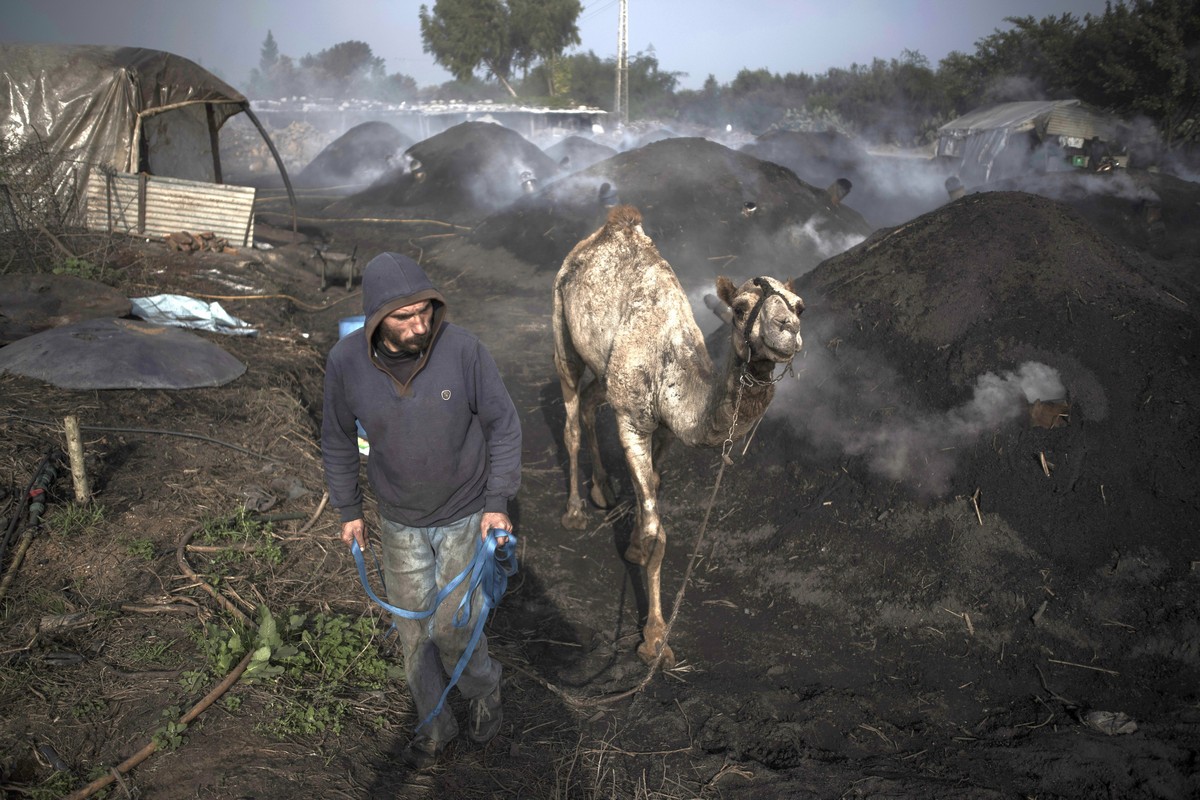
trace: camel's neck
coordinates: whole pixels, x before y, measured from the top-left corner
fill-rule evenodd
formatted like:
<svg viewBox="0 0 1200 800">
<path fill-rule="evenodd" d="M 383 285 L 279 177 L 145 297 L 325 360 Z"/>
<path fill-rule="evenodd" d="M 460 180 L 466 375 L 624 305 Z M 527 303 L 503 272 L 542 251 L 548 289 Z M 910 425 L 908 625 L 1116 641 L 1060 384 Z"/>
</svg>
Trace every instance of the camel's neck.
<svg viewBox="0 0 1200 800">
<path fill-rule="evenodd" d="M 745 435 L 762 416 L 774 395 L 775 385 L 771 381 L 774 363 L 754 360 L 746 366 L 737 357 L 731 346 L 721 369 L 715 374 L 709 387 L 704 413 L 699 417 L 692 438 L 677 434 L 681 440 L 693 446 L 718 446 L 730 437 L 735 441 Z"/>
</svg>

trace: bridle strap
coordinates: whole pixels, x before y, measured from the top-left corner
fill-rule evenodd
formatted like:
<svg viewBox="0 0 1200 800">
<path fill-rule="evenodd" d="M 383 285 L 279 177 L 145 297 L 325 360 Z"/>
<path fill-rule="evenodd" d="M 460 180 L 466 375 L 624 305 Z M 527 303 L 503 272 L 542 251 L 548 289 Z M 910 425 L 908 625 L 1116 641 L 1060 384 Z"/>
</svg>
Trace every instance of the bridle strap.
<svg viewBox="0 0 1200 800">
<path fill-rule="evenodd" d="M 743 331 L 744 340 L 746 345 L 746 362 L 750 361 L 752 354 L 752 347 L 750 338 L 753 327 L 759 314 L 767 299 L 773 295 L 778 295 L 786 301 L 782 293 L 777 290 L 763 277 L 755 277 L 751 282 L 763 292 L 759 299 L 752 308 L 748 316 Z"/>
</svg>

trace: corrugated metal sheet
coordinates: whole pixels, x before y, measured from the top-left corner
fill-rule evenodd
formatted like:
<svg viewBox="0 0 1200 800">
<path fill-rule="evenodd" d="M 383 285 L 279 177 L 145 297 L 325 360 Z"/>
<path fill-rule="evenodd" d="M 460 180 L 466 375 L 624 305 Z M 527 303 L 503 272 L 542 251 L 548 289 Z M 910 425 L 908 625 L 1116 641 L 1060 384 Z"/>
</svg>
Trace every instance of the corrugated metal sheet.
<svg viewBox="0 0 1200 800">
<path fill-rule="evenodd" d="M 1039 117 L 1043 117 L 1058 108 L 1080 105 L 1078 100 L 1066 100 L 1064 101 L 1021 101 L 1005 103 L 975 110 L 941 126 L 938 132 L 940 136 L 965 137 L 981 131 L 1004 129 L 1027 130 L 1033 127 Z"/>
<path fill-rule="evenodd" d="M 193 233 L 211 232 L 235 246 L 252 245 L 254 232 L 253 207 L 256 193 L 254 188 L 209 183 L 157 176 L 146 176 L 144 209 L 139 207 L 140 175 L 116 172 L 110 178 L 96 171 L 88 181 L 86 223 L 90 230 L 144 235 L 155 238 L 182 231 Z"/>
<path fill-rule="evenodd" d="M 1107 139 L 1112 136 L 1113 123 L 1111 119 L 1081 106 L 1059 106 L 1050 112 L 1046 119 L 1044 135 L 1075 137 L 1086 140 L 1096 136 Z"/>
<path fill-rule="evenodd" d="M 938 132 L 941 139 L 961 139 L 986 131 L 1006 129 L 1012 132 L 1019 132 L 1036 128 L 1042 138 L 1049 136 L 1063 136 L 1089 139 L 1094 136 L 1112 137 L 1115 119 L 1076 100 L 1024 101 L 1005 103 L 971 112 L 940 127 Z"/>
</svg>

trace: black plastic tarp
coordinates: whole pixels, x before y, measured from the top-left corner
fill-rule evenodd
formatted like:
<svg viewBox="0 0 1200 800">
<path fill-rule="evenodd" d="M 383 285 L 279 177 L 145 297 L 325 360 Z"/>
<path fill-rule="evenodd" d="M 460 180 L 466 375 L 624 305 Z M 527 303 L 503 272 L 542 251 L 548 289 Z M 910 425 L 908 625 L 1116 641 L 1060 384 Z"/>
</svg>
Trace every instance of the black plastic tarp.
<svg viewBox="0 0 1200 800">
<path fill-rule="evenodd" d="M 245 111 L 257 125 L 245 96 L 194 62 L 167 52 L 142 48 L 18 43 L 0 45 L 0 134 L 11 148 L 15 143 L 37 142 L 59 161 L 53 178 L 55 195 L 68 204 L 83 196 L 91 173 L 99 168 L 128 173 L 146 172 L 165 177 L 221 182 L 218 131 L 229 117 Z M 259 126 L 269 146 L 275 149 Z"/>
</svg>

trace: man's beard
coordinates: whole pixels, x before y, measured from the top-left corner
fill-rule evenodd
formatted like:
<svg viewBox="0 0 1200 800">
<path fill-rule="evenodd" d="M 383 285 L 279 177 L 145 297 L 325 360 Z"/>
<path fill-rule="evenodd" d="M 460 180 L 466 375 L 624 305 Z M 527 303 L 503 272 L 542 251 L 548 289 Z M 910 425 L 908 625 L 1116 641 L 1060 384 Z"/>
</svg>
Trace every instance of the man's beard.
<svg viewBox="0 0 1200 800">
<path fill-rule="evenodd" d="M 383 339 L 386 346 L 395 352 L 404 352 L 412 354 L 419 354 L 429 347 L 432 337 L 432 332 L 431 330 L 419 336 L 405 341 L 398 341 L 384 334 Z"/>
</svg>

